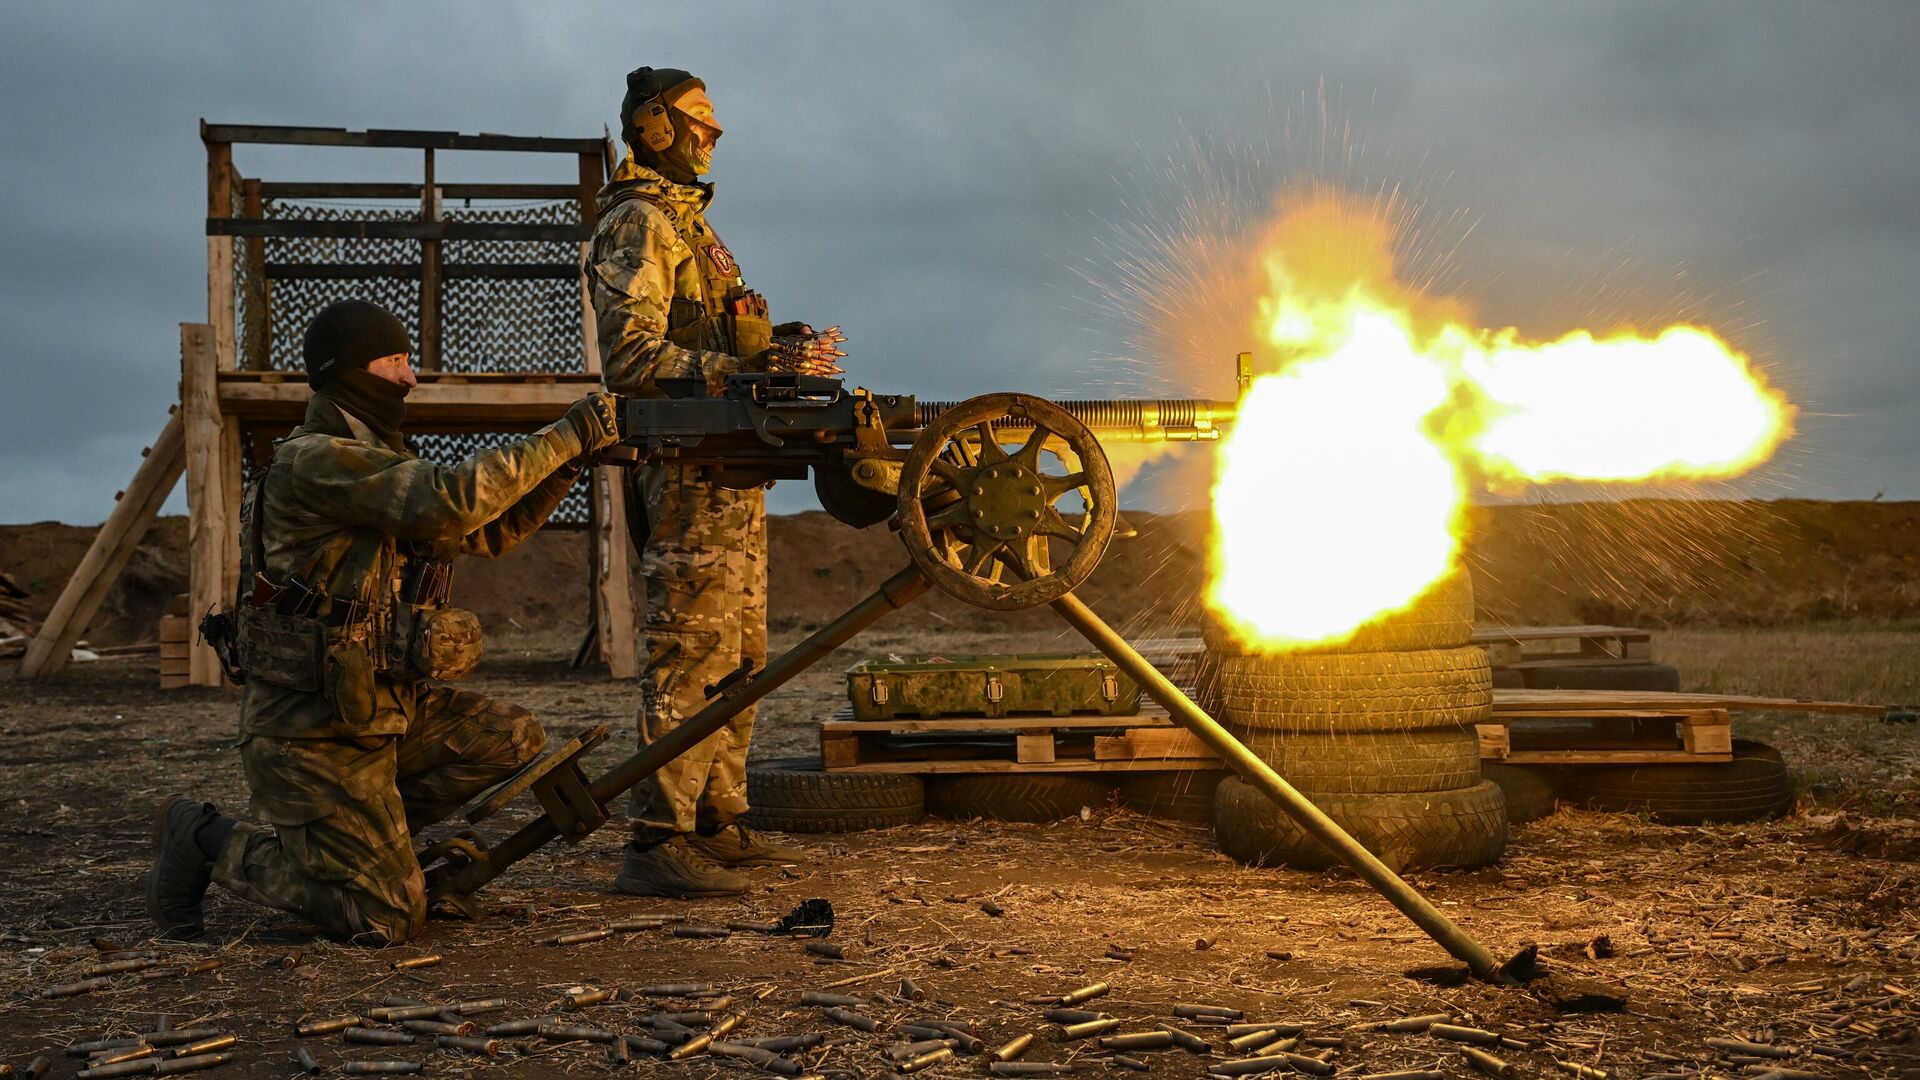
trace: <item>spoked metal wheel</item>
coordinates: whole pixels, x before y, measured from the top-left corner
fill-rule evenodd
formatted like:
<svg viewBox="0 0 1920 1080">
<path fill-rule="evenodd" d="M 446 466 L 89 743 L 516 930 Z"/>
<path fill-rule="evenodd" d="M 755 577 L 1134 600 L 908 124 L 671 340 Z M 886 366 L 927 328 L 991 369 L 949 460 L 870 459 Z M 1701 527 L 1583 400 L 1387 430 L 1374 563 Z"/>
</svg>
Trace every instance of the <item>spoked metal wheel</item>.
<svg viewBox="0 0 1920 1080">
<path fill-rule="evenodd" d="M 1039 397 L 1001 392 L 969 399 L 938 415 L 912 446 L 903 465 L 898 494 L 899 532 L 915 565 L 940 589 L 979 607 L 1015 611 L 1048 603 L 1080 586 L 1097 566 L 1111 540 L 1117 518 L 1115 485 L 1107 458 L 1091 431 L 1063 408 Z M 1084 516 L 1075 524 L 1059 511 L 1058 502 L 1076 491 L 1084 503 Z M 1043 468 L 1043 455 L 1051 455 L 1065 471 L 1054 474 Z"/>
</svg>

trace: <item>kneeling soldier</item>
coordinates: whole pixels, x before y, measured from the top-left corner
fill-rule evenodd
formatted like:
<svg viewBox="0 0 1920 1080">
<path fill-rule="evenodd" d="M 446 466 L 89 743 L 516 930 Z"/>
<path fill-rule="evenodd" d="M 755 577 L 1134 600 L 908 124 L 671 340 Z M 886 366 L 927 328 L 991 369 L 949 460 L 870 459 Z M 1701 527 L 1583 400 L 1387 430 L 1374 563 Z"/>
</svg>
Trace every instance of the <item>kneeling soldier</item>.
<svg viewBox="0 0 1920 1080">
<path fill-rule="evenodd" d="M 147 885 L 148 909 L 164 935 L 191 937 L 202 931 L 201 901 L 211 880 L 253 901 L 304 915 L 333 937 L 374 945 L 403 942 L 422 930 L 428 903 L 411 836 L 538 755 L 545 735 L 529 710 L 435 683 L 466 675 L 480 656 L 479 626 L 471 613 L 445 606 L 454 554 L 498 556 L 541 527 L 579 475 L 583 458 L 617 441 L 611 395 L 589 394 L 553 424 L 448 469 L 415 456 L 402 441 L 406 394 L 415 383 L 407 332 L 393 314 L 365 301 L 343 301 L 321 310 L 305 332 L 304 355 L 313 396 L 302 425 L 281 442 L 243 505 L 242 588 L 233 650 L 246 677 L 240 715 L 241 758 L 258 824 L 221 815 L 210 805 L 176 794 L 161 805 L 155 821 L 155 860 Z"/>
</svg>

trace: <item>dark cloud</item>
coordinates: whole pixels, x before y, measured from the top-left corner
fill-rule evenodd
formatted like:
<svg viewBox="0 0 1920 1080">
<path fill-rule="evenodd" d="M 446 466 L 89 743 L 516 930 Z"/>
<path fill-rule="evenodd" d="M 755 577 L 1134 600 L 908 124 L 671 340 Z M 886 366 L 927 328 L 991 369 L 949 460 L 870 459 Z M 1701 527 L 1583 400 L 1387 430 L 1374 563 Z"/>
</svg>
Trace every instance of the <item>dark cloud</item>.
<svg viewBox="0 0 1920 1080">
<path fill-rule="evenodd" d="M 588 134 L 612 121 L 624 71 L 643 61 L 685 66 L 707 76 L 726 122 L 716 220 L 778 312 L 844 323 L 861 380 L 943 397 L 1011 387 L 1059 393 L 1090 377 L 1112 391 L 1134 370 L 1097 361 L 1125 347 L 1081 273 L 1101 268 L 1118 227 L 1171 212 L 1165 170 L 1183 175 L 1191 143 L 1245 150 L 1258 178 L 1316 166 L 1316 105 L 1322 86 L 1369 179 L 1410 184 L 1473 224 L 1454 279 L 1488 319 L 1550 329 L 1575 318 L 1690 305 L 1752 347 L 1815 413 L 1774 479 L 1777 489 L 1815 497 L 1920 496 L 1912 346 L 1920 337 L 1920 225 L 1907 203 L 1920 188 L 1920 82 L 1908 55 L 1920 24 L 1911 5 L 1747 3 L 1277 4 L 803 4 L 651 5 L 453 4 L 162 5 L 127 3 L 13 5 L 0 47 L 0 159 L 1 424 L 8 433 L 0 519 L 98 520 L 160 422 L 177 376 L 177 322 L 204 317 L 203 161 L 195 120 Z M 415 156 L 242 148 L 249 174 L 351 178 L 412 175 Z M 467 177 L 542 165 L 453 157 Z"/>
</svg>

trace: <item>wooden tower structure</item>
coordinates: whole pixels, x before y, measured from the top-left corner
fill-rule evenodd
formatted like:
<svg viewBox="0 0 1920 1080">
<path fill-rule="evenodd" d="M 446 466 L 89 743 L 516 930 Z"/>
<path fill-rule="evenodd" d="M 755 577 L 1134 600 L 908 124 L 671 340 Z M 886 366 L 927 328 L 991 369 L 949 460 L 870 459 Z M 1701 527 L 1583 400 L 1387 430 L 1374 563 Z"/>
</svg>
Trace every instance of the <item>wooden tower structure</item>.
<svg viewBox="0 0 1920 1080">
<path fill-rule="evenodd" d="M 420 383 L 409 396 L 408 429 L 428 457 L 447 462 L 558 418 L 573 401 L 600 384 L 600 356 L 579 264 L 595 218 L 594 198 L 609 172 L 612 150 L 605 138 L 550 138 L 420 131 L 224 125 L 200 123 L 207 156 L 207 320 L 180 325 L 180 399 L 20 663 L 23 678 L 57 672 L 174 486 L 185 475 L 190 523 L 190 615 L 231 604 L 239 586 L 239 505 L 244 481 L 303 415 L 308 398 L 299 349 L 305 323 L 325 304 L 354 295 L 379 302 L 414 325 Z M 596 469 L 555 514 L 555 525 L 591 529 L 590 639 L 583 652 L 597 652 L 617 678 L 637 674 L 630 560 L 621 487 L 611 469 Z M 421 156 L 421 182 L 379 183 L 265 179 L 242 175 L 234 165 L 234 147 L 253 144 L 413 150 Z M 553 182 L 461 183 L 444 176 L 450 156 L 465 151 L 570 156 L 575 166 Z M 212 650 L 197 642 L 189 652 L 184 684 L 217 687 L 223 680 Z"/>
</svg>

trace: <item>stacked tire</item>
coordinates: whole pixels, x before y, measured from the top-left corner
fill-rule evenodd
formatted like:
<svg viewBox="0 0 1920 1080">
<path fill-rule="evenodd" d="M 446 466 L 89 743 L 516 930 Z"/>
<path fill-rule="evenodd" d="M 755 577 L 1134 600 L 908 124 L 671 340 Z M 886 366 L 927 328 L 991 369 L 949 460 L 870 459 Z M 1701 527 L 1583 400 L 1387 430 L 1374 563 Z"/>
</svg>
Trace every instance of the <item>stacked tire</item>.
<svg viewBox="0 0 1920 1080">
<path fill-rule="evenodd" d="M 1492 717 L 1492 673 L 1485 651 L 1469 644 L 1474 623 L 1471 579 L 1463 570 L 1434 585 L 1406 611 L 1369 624 L 1341 645 L 1262 655 L 1241 645 L 1218 624 L 1204 627 L 1208 650 L 1217 663 L 1216 715 L 1241 741 L 1394 870 L 1480 867 L 1499 859 L 1507 839 L 1507 813 L 1503 789 L 1481 777 L 1476 726 Z M 1339 860 L 1253 786 L 1229 776 L 1215 791 L 1213 822 L 1222 851 L 1245 863 L 1322 870 Z"/>
</svg>

